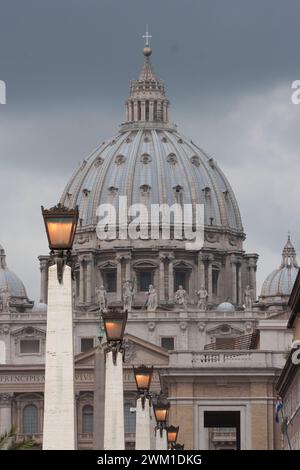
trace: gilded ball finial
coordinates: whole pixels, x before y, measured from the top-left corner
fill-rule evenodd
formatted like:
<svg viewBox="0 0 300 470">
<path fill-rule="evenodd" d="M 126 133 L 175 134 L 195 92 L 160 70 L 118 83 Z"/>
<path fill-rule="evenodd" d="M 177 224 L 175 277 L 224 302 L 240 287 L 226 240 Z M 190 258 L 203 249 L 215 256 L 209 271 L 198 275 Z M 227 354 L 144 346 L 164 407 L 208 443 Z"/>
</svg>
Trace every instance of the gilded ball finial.
<svg viewBox="0 0 300 470">
<path fill-rule="evenodd" d="M 152 50 L 150 46 L 148 45 L 144 47 L 143 52 L 144 56 L 148 57 L 151 56 L 152 52 Z"/>
</svg>

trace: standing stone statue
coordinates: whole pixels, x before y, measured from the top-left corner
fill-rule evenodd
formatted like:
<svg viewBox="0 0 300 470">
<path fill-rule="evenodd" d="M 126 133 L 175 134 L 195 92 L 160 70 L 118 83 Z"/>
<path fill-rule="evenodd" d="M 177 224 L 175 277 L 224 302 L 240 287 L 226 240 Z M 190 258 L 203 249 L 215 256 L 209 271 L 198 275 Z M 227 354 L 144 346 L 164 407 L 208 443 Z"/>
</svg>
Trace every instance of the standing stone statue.
<svg viewBox="0 0 300 470">
<path fill-rule="evenodd" d="M 100 311 L 106 311 L 107 307 L 107 294 L 105 289 L 103 285 L 101 285 L 96 291 L 97 294 Z"/>
<path fill-rule="evenodd" d="M 244 300 L 245 308 L 251 310 L 252 308 L 253 302 L 252 295 L 253 295 L 251 287 L 248 285 L 247 285 L 245 290 L 244 291 Z"/>
<path fill-rule="evenodd" d="M 147 306 L 147 311 L 150 312 L 155 312 L 157 308 L 158 304 L 157 294 L 155 288 L 152 286 L 154 285 L 149 285 L 149 289 L 147 295 L 146 293 L 147 297 L 148 295 L 146 304 Z"/>
<path fill-rule="evenodd" d="M 198 297 L 198 301 L 197 308 L 198 308 L 203 311 L 206 311 L 207 309 L 208 292 L 204 286 L 202 284 L 198 292 L 197 293 Z"/>
<path fill-rule="evenodd" d="M 131 281 L 128 280 L 124 283 L 123 288 L 123 307 L 124 311 L 131 311 L 134 294 L 133 286 Z"/>
<path fill-rule="evenodd" d="M 185 289 L 184 290 L 182 285 L 181 284 L 175 294 L 175 301 L 179 306 L 179 308 L 187 309 L 187 293 Z"/>
</svg>

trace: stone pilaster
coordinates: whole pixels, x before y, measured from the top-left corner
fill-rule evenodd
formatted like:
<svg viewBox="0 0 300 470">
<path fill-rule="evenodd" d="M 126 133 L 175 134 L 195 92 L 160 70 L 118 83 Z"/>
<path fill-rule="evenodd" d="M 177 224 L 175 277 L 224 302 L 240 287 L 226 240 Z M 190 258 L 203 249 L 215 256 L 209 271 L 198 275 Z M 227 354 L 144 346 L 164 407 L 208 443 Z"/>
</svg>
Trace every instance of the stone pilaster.
<svg viewBox="0 0 300 470">
<path fill-rule="evenodd" d="M 159 299 L 160 301 L 165 300 L 165 256 L 164 254 L 160 254 L 159 257 L 160 261 L 159 266 Z"/>
<path fill-rule="evenodd" d="M 74 362 L 73 337 L 72 302 L 71 268 L 65 265 L 63 277 L 63 281 L 60 285 L 57 279 L 57 265 L 49 267 L 48 302 L 46 348 L 45 379 L 44 421 L 43 436 L 43 450 L 75 450 L 75 404 L 74 381 Z"/>
<path fill-rule="evenodd" d="M 86 289 L 86 302 L 89 304 L 91 304 L 92 300 L 93 284 L 93 258 L 91 255 L 87 260 L 87 270 Z"/>
<path fill-rule="evenodd" d="M 168 288 L 169 300 L 171 300 L 171 302 L 174 298 L 174 255 L 170 254 L 168 256 L 169 263 L 168 268 Z"/>
<path fill-rule="evenodd" d="M 117 267 L 117 291 L 116 293 L 117 301 L 121 301 L 122 299 L 122 257 L 121 255 L 117 255 L 116 257 Z"/>
<path fill-rule="evenodd" d="M 257 295 L 256 277 L 257 261 L 258 257 L 257 255 L 250 258 L 249 259 L 249 284 L 253 292 L 253 299 L 255 302 Z"/>
<path fill-rule="evenodd" d="M 136 406 L 136 437 L 135 450 L 150 450 L 151 447 L 150 442 L 150 416 L 149 399 L 145 399 L 144 408 L 142 406 L 142 399 L 138 398 Z"/>
<path fill-rule="evenodd" d="M 121 353 L 117 353 L 116 364 L 114 364 L 113 359 L 112 352 L 108 352 L 106 355 L 106 371 L 105 394 L 105 410 L 104 433 L 104 450 L 124 450 L 125 445 L 124 430 L 124 416 L 123 393 L 123 371 L 122 367 L 123 359 Z"/>
<path fill-rule="evenodd" d="M 232 281 L 232 303 L 235 304 L 237 303 L 237 268 L 236 259 L 234 255 L 231 255 L 231 259 Z"/>
<path fill-rule="evenodd" d="M 79 257 L 80 272 L 79 285 L 79 303 L 82 304 L 83 304 L 85 300 L 84 297 L 85 290 L 84 281 L 85 283 L 84 274 L 84 265 L 85 261 L 84 257 Z"/>
<path fill-rule="evenodd" d="M 239 263 L 237 268 L 238 270 L 238 301 L 239 305 L 243 304 L 243 298 L 242 281 L 242 265 L 243 264 Z"/>
<path fill-rule="evenodd" d="M 130 280 L 131 280 L 131 254 L 129 253 L 125 255 L 124 254 L 125 264 L 125 281 Z"/>
<path fill-rule="evenodd" d="M 0 435 L 10 431 L 12 427 L 12 401 L 13 395 L 10 393 L 0 393 Z"/>
<path fill-rule="evenodd" d="M 210 255 L 208 258 L 208 268 L 207 272 L 208 280 L 208 298 L 209 302 L 212 302 L 212 270 L 213 256 Z"/>
</svg>

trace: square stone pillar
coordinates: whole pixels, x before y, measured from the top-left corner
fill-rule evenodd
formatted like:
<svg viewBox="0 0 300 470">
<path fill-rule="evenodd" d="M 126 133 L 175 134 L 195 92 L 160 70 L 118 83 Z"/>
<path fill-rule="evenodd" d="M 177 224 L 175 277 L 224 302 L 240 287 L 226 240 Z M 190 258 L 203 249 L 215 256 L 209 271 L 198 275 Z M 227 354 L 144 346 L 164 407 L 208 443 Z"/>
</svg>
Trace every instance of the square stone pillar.
<svg viewBox="0 0 300 470">
<path fill-rule="evenodd" d="M 121 352 L 117 352 L 116 363 L 113 362 L 113 354 L 111 351 L 106 353 L 106 368 L 105 391 L 105 404 L 104 439 L 104 450 L 124 450 L 125 446 L 124 421 L 124 409 L 123 386 L 123 358 Z"/>
<path fill-rule="evenodd" d="M 43 450 L 73 450 L 76 448 L 75 441 L 75 405 L 74 382 L 74 361 L 73 338 L 72 303 L 71 270 L 70 266 L 65 266 L 62 284 L 59 283 L 57 277 L 57 268 L 55 264 L 49 268 L 48 299 L 47 325 L 46 348 L 45 375 L 44 414 L 43 441 Z"/>
<path fill-rule="evenodd" d="M 163 429 L 162 432 L 158 429 L 156 429 L 156 445 L 155 450 L 167 450 L 168 447 L 167 442 L 167 434 L 166 429 Z"/>
<path fill-rule="evenodd" d="M 142 398 L 138 398 L 136 406 L 136 437 L 135 450 L 150 450 L 151 446 L 150 441 L 151 443 L 150 428 L 150 416 L 149 399 L 145 399 L 144 406 L 143 409 L 142 402 Z"/>
</svg>

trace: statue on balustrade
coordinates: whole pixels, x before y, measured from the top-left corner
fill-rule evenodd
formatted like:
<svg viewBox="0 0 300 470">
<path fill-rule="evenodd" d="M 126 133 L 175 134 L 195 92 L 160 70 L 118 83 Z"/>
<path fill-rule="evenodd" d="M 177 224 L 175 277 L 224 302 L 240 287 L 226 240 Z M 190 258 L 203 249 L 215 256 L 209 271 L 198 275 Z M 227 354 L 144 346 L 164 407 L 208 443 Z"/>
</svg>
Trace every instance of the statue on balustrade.
<svg viewBox="0 0 300 470">
<path fill-rule="evenodd" d="M 128 280 L 124 283 L 123 288 L 123 310 L 126 311 L 131 311 L 132 307 L 132 304 L 134 296 L 134 290 L 132 281 Z"/>
<path fill-rule="evenodd" d="M 104 313 L 107 309 L 107 293 L 103 285 L 101 285 L 96 291 L 98 299 L 99 308 L 101 312 L 104 311 Z"/>
<path fill-rule="evenodd" d="M 251 310 L 252 309 L 253 301 L 253 292 L 250 286 L 248 285 L 247 285 L 245 290 L 244 291 L 244 301 L 245 309 Z"/>
<path fill-rule="evenodd" d="M 152 286 L 154 285 L 149 285 L 149 289 L 147 293 L 146 292 L 147 298 L 145 305 L 147 306 L 147 311 L 150 312 L 155 312 L 157 308 L 158 304 L 157 294 L 155 288 Z"/>
<path fill-rule="evenodd" d="M 187 307 L 187 293 L 185 289 L 184 290 L 182 285 L 181 284 L 175 294 L 175 303 L 178 304 L 180 309 L 186 309 Z"/>
<path fill-rule="evenodd" d="M 202 311 L 206 311 L 207 309 L 208 293 L 204 285 L 201 285 L 200 289 L 196 292 L 198 297 L 198 301 L 197 308 L 201 310 Z"/>
</svg>

